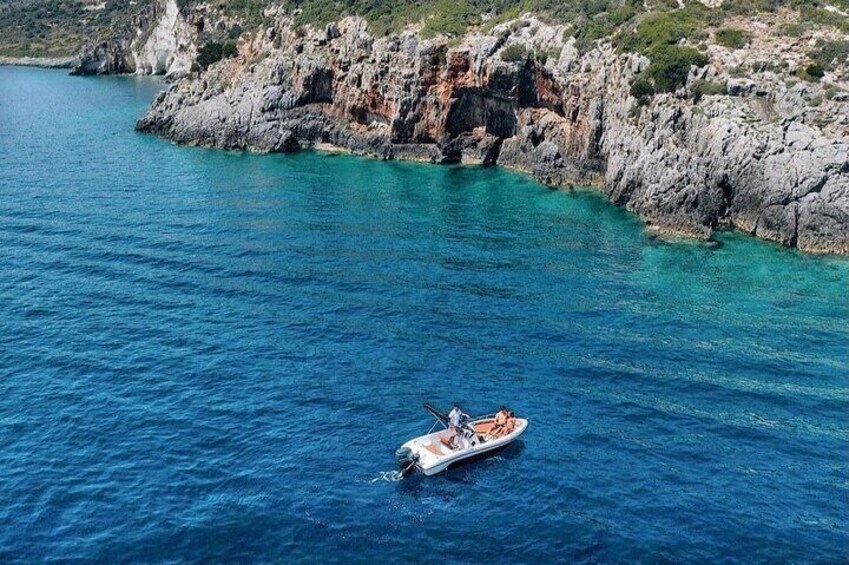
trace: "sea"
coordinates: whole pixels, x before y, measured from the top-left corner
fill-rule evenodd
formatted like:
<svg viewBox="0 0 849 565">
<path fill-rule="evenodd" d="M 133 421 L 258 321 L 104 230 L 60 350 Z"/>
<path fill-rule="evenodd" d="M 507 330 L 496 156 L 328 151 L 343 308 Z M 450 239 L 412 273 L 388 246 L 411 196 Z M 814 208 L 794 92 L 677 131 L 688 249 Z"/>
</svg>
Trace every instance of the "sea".
<svg viewBox="0 0 849 565">
<path fill-rule="evenodd" d="M 635 216 L 590 190 L 553 190 L 526 176 L 500 169 L 393 162 L 309 151 L 291 155 L 262 155 L 178 146 L 132 128 L 165 82 L 149 77 L 74 78 L 64 71 L 0 67 L 0 561 L 83 563 L 846 563 L 849 558 L 849 261 L 841 257 L 807 255 L 735 232 L 717 233 L 714 244 L 654 238 Z M 398 475 L 394 450 L 434 425 L 424 401 L 446 410 L 456 401 L 471 415 L 492 413 L 504 404 L 531 423 L 522 438 L 496 455 L 431 477 Z"/>
</svg>

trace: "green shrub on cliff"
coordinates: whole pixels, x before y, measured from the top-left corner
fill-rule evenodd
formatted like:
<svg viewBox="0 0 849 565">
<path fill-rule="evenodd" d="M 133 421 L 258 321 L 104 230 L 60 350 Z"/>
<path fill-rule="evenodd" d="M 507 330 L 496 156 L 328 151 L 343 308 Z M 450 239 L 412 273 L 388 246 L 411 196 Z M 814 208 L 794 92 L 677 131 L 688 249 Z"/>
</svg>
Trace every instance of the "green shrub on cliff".
<svg viewBox="0 0 849 565">
<path fill-rule="evenodd" d="M 627 4 L 618 7 L 609 12 L 606 11 L 596 14 L 592 17 L 585 20 L 577 19 L 574 21 L 579 24 L 575 32 L 576 42 L 576 46 L 580 51 L 584 51 L 592 45 L 595 41 L 606 38 L 611 37 L 619 26 L 633 19 L 637 14 L 637 9 L 633 6 Z"/>
<path fill-rule="evenodd" d="M 849 33 L 849 18 L 834 11 L 825 9 L 824 3 L 804 1 L 800 1 L 798 5 L 800 13 L 800 21 L 836 28 L 844 33 Z M 849 8 L 844 2 L 842 8 L 845 9 Z"/>
<path fill-rule="evenodd" d="M 723 95 L 727 93 L 727 84 L 724 82 L 717 82 L 701 79 L 693 82 L 691 90 L 695 98 L 699 100 L 702 96 L 711 95 Z"/>
<path fill-rule="evenodd" d="M 512 44 L 505 47 L 501 52 L 500 56 L 503 61 L 512 62 L 517 62 L 525 60 L 528 58 L 528 51 L 524 44 Z"/>
<path fill-rule="evenodd" d="M 238 52 L 236 43 L 232 40 L 228 40 L 223 44 L 222 51 L 222 58 L 227 58 L 235 56 Z"/>
<path fill-rule="evenodd" d="M 360 15 L 368 21 L 371 33 L 378 35 L 400 31 L 406 24 L 421 23 L 425 34 L 430 36 L 438 34 L 461 35 L 471 26 L 479 25 L 488 16 L 484 29 L 515 19 L 523 12 L 528 11 L 537 14 L 544 20 L 555 22 L 570 22 L 575 29 L 575 34 L 580 40 L 588 43 L 596 39 L 610 37 L 617 28 L 643 10 L 642 0 L 571 0 L 567 3 L 560 0 L 283 0 L 285 7 L 298 11 L 295 21 L 300 25 L 312 24 L 320 27 L 345 15 Z"/>
<path fill-rule="evenodd" d="M 431 37 L 441 34 L 452 36 L 461 36 L 469 26 L 480 22 L 480 15 L 470 4 L 463 0 L 439 0 L 433 14 L 425 18 L 421 33 L 425 37 Z"/>
<path fill-rule="evenodd" d="M 227 41 L 223 44 L 213 41 L 204 44 L 199 50 L 195 62 L 195 67 L 199 70 L 204 70 L 208 67 L 224 58 L 232 57 L 237 54 L 237 44 L 233 41 Z"/>
<path fill-rule="evenodd" d="M 656 92 L 652 83 L 649 79 L 644 76 L 640 76 L 632 84 L 630 90 L 631 95 L 638 99 L 642 100 L 653 96 Z"/>
<path fill-rule="evenodd" d="M 781 26 L 780 30 L 782 34 L 792 37 L 799 37 L 803 35 L 807 30 L 807 26 L 803 23 L 788 23 Z"/>
<path fill-rule="evenodd" d="M 708 63 L 708 57 L 694 48 L 669 45 L 664 45 L 653 48 L 649 55 L 651 63 L 645 73 L 657 92 L 671 92 L 685 85 L 691 66 L 701 67 Z"/>
<path fill-rule="evenodd" d="M 549 48 L 551 49 L 535 51 L 533 54 L 533 58 L 537 61 L 536 62 L 543 66 L 546 65 L 547 61 L 550 59 L 556 60 L 559 57 L 561 50 L 557 48 Z"/>
<path fill-rule="evenodd" d="M 292 2 L 292 8 L 301 10 L 295 15 L 295 22 L 298 26 L 311 25 L 322 26 L 339 18 L 340 14 L 340 6 L 334 2 L 322 1 L 315 1 L 311 2 Z M 371 30 L 373 34 L 375 30 Z"/>
<path fill-rule="evenodd" d="M 826 70 L 834 70 L 837 65 L 846 65 L 849 61 L 849 40 L 824 40 L 820 39 L 817 42 L 813 51 L 810 55 L 814 62 Z"/>
<path fill-rule="evenodd" d="M 745 46 L 748 41 L 748 34 L 743 30 L 731 28 L 724 28 L 719 30 L 715 34 L 715 40 L 721 45 L 733 49 L 739 49 Z"/>
<path fill-rule="evenodd" d="M 803 76 L 807 79 L 815 82 L 824 77 L 825 73 L 825 69 L 820 65 L 816 63 L 812 63 L 805 68 L 803 72 Z"/>
<path fill-rule="evenodd" d="M 228 37 L 233 40 L 238 39 L 242 35 L 243 31 L 242 27 L 238 24 L 234 24 L 228 31 Z"/>
<path fill-rule="evenodd" d="M 250 27 L 254 28 L 265 23 L 264 9 L 272 3 L 267 0 L 213 0 L 210 4 L 230 17 L 238 19 L 244 24 Z"/>
<path fill-rule="evenodd" d="M 215 42 L 209 42 L 204 45 L 198 50 L 198 54 L 195 60 L 197 67 L 202 70 L 222 59 L 223 53 L 223 47 L 221 43 Z"/>
<path fill-rule="evenodd" d="M 705 38 L 706 34 L 704 30 L 706 23 L 705 8 L 689 7 L 688 8 L 666 12 L 651 13 L 642 18 L 634 29 L 623 34 L 620 44 L 621 50 L 642 53 L 648 55 L 653 50 L 663 46 L 675 46 L 682 40 L 687 40 L 692 43 Z"/>
</svg>

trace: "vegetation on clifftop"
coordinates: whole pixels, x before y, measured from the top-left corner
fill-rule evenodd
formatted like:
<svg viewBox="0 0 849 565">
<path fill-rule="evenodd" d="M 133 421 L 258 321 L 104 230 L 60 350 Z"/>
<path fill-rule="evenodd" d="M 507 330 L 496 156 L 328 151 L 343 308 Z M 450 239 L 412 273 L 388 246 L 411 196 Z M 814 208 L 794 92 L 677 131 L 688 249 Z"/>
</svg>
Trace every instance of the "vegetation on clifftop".
<svg viewBox="0 0 849 565">
<path fill-rule="evenodd" d="M 434 33 L 460 34 L 469 27 L 487 21 L 507 21 L 525 12 L 533 12 L 546 21 L 570 24 L 577 39 L 587 41 L 615 37 L 625 24 L 644 14 L 651 21 L 649 25 L 658 34 L 683 31 L 690 40 L 711 26 L 717 26 L 730 16 L 745 16 L 760 12 L 773 12 L 783 6 L 801 11 L 800 21 L 815 25 L 829 25 L 849 32 L 849 19 L 839 13 L 849 11 L 849 0 L 739 0 L 725 2 L 719 8 L 709 8 L 695 0 L 680 3 L 676 0 L 579 0 L 566 1 L 558 0 L 281 0 L 285 6 L 297 12 L 297 21 L 301 24 L 324 25 L 344 15 L 360 15 L 369 21 L 373 32 L 379 35 L 402 29 L 407 24 L 421 22 Z M 729 28 L 720 32 L 720 40 L 736 45 L 746 40 L 746 30 Z"/>
<path fill-rule="evenodd" d="M 130 22 L 133 15 L 146 6 L 152 0 L 107 0 L 103 1 L 87 0 L 0 0 L 0 56 L 15 56 L 57 57 L 77 54 L 84 45 L 93 38 L 106 36 L 121 25 Z"/>
<path fill-rule="evenodd" d="M 598 41 L 610 41 L 622 51 L 638 52 L 650 57 L 654 62 L 646 83 L 656 90 L 668 90 L 680 83 L 680 63 L 701 60 L 692 50 L 704 51 L 704 42 L 712 42 L 734 49 L 744 48 L 750 39 L 750 31 L 740 24 L 740 19 L 759 12 L 773 13 L 780 8 L 791 8 L 799 14 L 798 21 L 785 24 L 781 31 L 789 36 L 801 36 L 813 28 L 825 26 L 849 33 L 849 0 L 727 0 L 715 9 L 693 0 L 324 0 L 176 0 L 183 11 L 202 5 L 208 14 L 237 22 L 248 32 L 272 24 L 265 14 L 269 6 L 280 5 L 292 11 L 298 24 L 321 26 L 347 15 L 360 15 L 368 21 L 370 31 L 378 36 L 398 31 L 410 24 L 418 24 L 424 36 L 446 35 L 457 38 L 474 26 L 485 28 L 516 18 L 523 12 L 532 12 L 544 21 L 565 23 L 579 50 L 585 50 Z M 73 54 L 93 38 L 105 37 L 154 0 L 0 0 L 0 55 L 25 56 L 52 56 Z M 834 60 L 847 57 L 847 41 L 832 41 L 812 48 L 811 59 L 827 72 L 836 65 Z"/>
</svg>

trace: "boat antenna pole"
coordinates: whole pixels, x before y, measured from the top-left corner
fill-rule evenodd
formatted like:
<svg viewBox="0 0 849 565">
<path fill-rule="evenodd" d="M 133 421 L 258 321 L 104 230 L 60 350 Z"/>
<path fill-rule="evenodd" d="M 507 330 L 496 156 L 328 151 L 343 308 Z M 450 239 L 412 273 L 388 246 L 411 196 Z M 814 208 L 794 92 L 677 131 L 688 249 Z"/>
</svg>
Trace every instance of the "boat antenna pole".
<svg viewBox="0 0 849 565">
<path fill-rule="evenodd" d="M 438 410 L 428 403 L 424 403 L 424 408 L 436 418 L 443 426 L 447 428 L 449 424 L 449 420 L 448 416 L 442 413 Z"/>
</svg>

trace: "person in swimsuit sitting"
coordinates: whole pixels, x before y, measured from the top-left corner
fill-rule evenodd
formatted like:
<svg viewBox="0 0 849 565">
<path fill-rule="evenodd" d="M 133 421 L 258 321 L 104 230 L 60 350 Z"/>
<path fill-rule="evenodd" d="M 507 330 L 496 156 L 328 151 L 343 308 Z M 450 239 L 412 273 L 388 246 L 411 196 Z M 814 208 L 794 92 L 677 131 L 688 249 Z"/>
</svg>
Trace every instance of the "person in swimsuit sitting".
<svg viewBox="0 0 849 565">
<path fill-rule="evenodd" d="M 503 429 L 504 431 L 503 435 L 507 435 L 513 432 L 516 426 L 516 418 L 514 412 L 510 410 L 507 416 L 507 421 Z"/>
<path fill-rule="evenodd" d="M 508 422 L 508 410 L 502 405 L 495 417 L 495 422 L 489 434 L 494 439 L 503 436 Z"/>
</svg>

